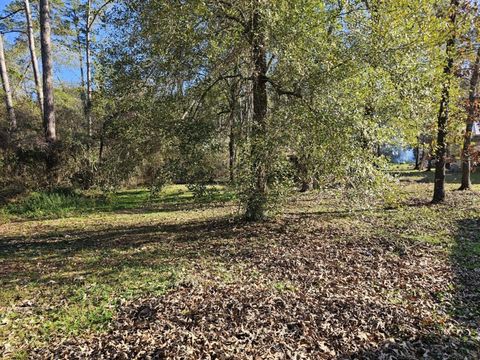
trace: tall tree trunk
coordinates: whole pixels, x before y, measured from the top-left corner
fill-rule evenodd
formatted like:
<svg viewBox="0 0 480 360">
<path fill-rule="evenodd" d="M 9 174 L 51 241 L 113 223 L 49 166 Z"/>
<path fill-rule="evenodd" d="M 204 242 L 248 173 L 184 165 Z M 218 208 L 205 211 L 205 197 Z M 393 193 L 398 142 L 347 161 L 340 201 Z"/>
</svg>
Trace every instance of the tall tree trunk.
<svg viewBox="0 0 480 360">
<path fill-rule="evenodd" d="M 235 126 L 235 115 L 231 113 L 230 118 L 230 124 L 229 145 L 229 180 L 232 185 L 235 181 L 235 176 L 236 148 Z"/>
<path fill-rule="evenodd" d="M 47 149 L 46 164 L 47 174 L 50 184 L 54 183 L 56 180 L 55 168 L 57 164 L 55 151 L 54 147 L 56 140 L 54 96 L 53 69 L 51 34 L 51 25 L 49 0 L 40 0 L 40 16 L 41 38 L 41 49 L 43 73 L 44 110 L 43 115 L 43 119 L 45 138 L 47 145 Z"/>
<path fill-rule="evenodd" d="M 81 97 L 85 119 L 86 120 L 87 109 L 86 96 L 86 89 L 85 91 L 86 85 L 85 79 L 84 64 L 84 57 L 83 46 L 81 36 L 81 28 L 79 25 L 79 18 L 75 9 L 73 12 L 73 21 L 75 28 L 77 45 L 78 47 L 78 52 L 79 66 L 81 86 Z"/>
<path fill-rule="evenodd" d="M 433 154 L 434 150 L 432 144 L 429 148 L 429 150 L 427 158 L 427 166 L 426 171 L 429 172 L 432 170 L 433 166 Z"/>
<path fill-rule="evenodd" d="M 16 117 L 14 109 L 12 91 L 10 85 L 7 69 L 5 57 L 4 44 L 3 35 L 0 34 L 0 69 L 3 87 L 5 95 L 5 101 L 9 123 L 10 129 L 13 133 L 17 128 L 17 124 Z"/>
<path fill-rule="evenodd" d="M 422 143 L 420 151 L 421 153 L 421 155 L 419 163 L 419 169 L 417 170 L 421 171 L 425 169 L 425 163 L 427 159 L 427 152 L 425 148 L 425 144 L 423 143 Z"/>
<path fill-rule="evenodd" d="M 466 190 L 471 188 L 471 157 L 470 150 L 473 126 L 475 119 L 475 109 L 476 91 L 479 78 L 480 58 L 480 46 L 477 51 L 475 62 L 473 65 L 471 79 L 470 78 L 469 96 L 468 113 L 463 147 L 462 156 L 462 178 L 460 190 Z"/>
<path fill-rule="evenodd" d="M 85 118 L 87 115 L 87 99 L 86 92 L 85 88 L 86 88 L 85 76 L 84 65 L 83 50 L 81 46 L 80 34 L 77 34 L 77 40 L 79 47 L 79 68 L 80 72 L 81 90 L 81 98 L 84 110 Z M 88 123 L 88 118 L 87 121 Z"/>
<path fill-rule="evenodd" d="M 88 134 L 91 138 L 92 134 L 92 117 L 91 113 L 92 103 L 92 84 L 91 61 L 91 51 L 90 47 L 91 41 L 91 12 L 92 0 L 88 0 L 87 5 L 87 15 L 85 33 L 85 44 L 86 66 L 86 81 L 87 85 L 86 100 L 86 113 Z"/>
<path fill-rule="evenodd" d="M 35 85 L 37 94 L 37 101 L 39 105 L 42 116 L 43 116 L 44 106 L 44 98 L 39 69 L 38 61 L 36 53 L 35 39 L 34 36 L 33 23 L 31 14 L 31 10 L 29 0 L 24 0 L 25 12 L 27 24 L 27 32 L 29 48 L 30 53 L 33 72 Z"/>
<path fill-rule="evenodd" d="M 417 144 L 414 151 L 415 155 L 415 165 L 414 170 L 420 170 L 420 160 L 421 162 L 420 155 L 420 141 L 418 137 Z"/>
<path fill-rule="evenodd" d="M 230 129 L 229 136 L 229 179 L 232 185 L 235 181 L 235 175 L 236 153 L 236 137 L 237 133 L 236 128 L 238 124 L 237 118 L 239 109 L 238 100 L 238 84 L 234 79 L 229 85 L 230 94 L 229 103 L 230 108 L 229 119 L 229 125 Z"/>
<path fill-rule="evenodd" d="M 251 152 L 252 170 L 254 178 L 254 183 L 251 193 L 247 202 L 246 213 L 247 220 L 259 220 L 263 218 L 265 214 L 265 208 L 267 200 L 267 148 L 266 150 L 268 97 L 267 90 L 267 67 L 265 41 L 265 35 L 262 26 L 262 16 L 259 3 L 253 11 L 251 26 L 251 39 L 253 70 L 253 108 L 251 136 Z"/>
<path fill-rule="evenodd" d="M 313 180 L 309 173 L 308 160 L 309 159 L 305 156 L 300 156 L 298 160 L 298 171 L 301 182 L 300 192 L 305 192 L 310 191 L 313 187 Z"/>
<path fill-rule="evenodd" d="M 454 61 L 455 39 L 456 41 L 455 31 L 457 11 L 459 4 L 459 0 L 451 0 L 451 7 L 450 20 L 452 33 L 446 44 L 446 55 L 447 57 L 443 72 L 445 77 L 445 81 L 443 86 L 438 117 L 437 144 L 435 155 L 436 164 L 435 165 L 434 191 L 432 203 L 439 203 L 444 201 L 445 197 L 445 186 L 446 164 L 447 146 L 446 142 L 449 113 L 450 91 L 451 77 Z"/>
</svg>

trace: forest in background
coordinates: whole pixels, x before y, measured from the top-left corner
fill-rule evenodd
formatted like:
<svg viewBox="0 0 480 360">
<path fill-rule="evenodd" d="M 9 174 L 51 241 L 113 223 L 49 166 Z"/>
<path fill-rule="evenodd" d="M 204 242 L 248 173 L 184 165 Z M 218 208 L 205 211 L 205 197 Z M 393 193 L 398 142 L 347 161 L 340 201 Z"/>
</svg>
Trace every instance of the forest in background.
<svg viewBox="0 0 480 360">
<path fill-rule="evenodd" d="M 111 191 L 130 184 L 144 184 L 155 194 L 167 183 L 187 183 L 202 197 L 208 183 L 231 183 L 248 219 L 260 219 L 274 210 L 293 189 L 344 188 L 350 197 L 392 199 L 395 191 L 386 170 L 388 149 L 413 148 L 416 153 L 416 167 L 435 167 L 434 203 L 444 201 L 445 167 L 449 167 L 455 147 L 463 170 L 462 189 L 470 188 L 470 174 L 479 154 L 472 143 L 472 126 L 478 116 L 476 94 L 479 61 L 478 30 L 478 3 L 464 0 L 382 1 L 378 0 L 286 1 L 249 0 L 245 1 L 104 1 L 11 1 L 0 21 L 5 44 L 0 49 L 5 104 L 1 124 L 1 182 L 6 194 L 32 189 L 77 188 Z M 67 83 L 53 78 L 53 68 L 63 63 L 78 67 L 81 82 Z"/>
</svg>

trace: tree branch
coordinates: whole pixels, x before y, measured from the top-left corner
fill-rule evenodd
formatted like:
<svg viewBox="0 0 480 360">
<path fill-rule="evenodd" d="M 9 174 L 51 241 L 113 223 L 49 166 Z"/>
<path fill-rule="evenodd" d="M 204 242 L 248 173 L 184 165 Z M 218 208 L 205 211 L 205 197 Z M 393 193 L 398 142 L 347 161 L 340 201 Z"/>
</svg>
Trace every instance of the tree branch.
<svg viewBox="0 0 480 360">
<path fill-rule="evenodd" d="M 268 77 L 266 77 L 265 81 L 266 81 L 272 85 L 275 90 L 280 96 L 285 95 L 300 98 L 302 98 L 302 93 L 301 95 L 300 90 L 296 90 L 292 91 L 283 89 L 281 86 L 270 78 Z"/>
<path fill-rule="evenodd" d="M 9 18 L 18 13 L 24 11 L 24 8 L 22 7 L 20 8 L 15 10 L 6 15 L 0 17 L 0 21 Z"/>
<path fill-rule="evenodd" d="M 204 90 L 199 98 L 199 99 L 193 101 L 192 105 L 187 110 L 182 117 L 182 119 L 185 119 L 188 115 L 191 109 L 195 106 L 195 109 L 192 115 L 192 118 L 195 118 L 196 114 L 197 114 L 201 104 L 210 90 L 215 86 L 221 81 L 223 80 L 242 77 L 242 75 L 240 74 L 236 74 L 234 75 L 226 75 L 218 77 L 218 78 L 214 81 Z"/>
<path fill-rule="evenodd" d="M 93 12 L 90 23 L 88 24 L 87 25 L 88 30 L 91 30 L 91 28 L 93 25 L 96 19 L 100 14 L 103 10 L 104 8 L 116 0 L 106 0 L 100 7 Z"/>
</svg>

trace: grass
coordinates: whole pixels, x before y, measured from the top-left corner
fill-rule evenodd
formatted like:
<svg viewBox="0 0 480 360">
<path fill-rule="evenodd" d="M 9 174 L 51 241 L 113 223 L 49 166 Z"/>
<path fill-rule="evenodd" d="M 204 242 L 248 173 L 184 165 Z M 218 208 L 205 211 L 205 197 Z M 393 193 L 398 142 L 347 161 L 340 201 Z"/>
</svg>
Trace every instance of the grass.
<svg viewBox="0 0 480 360">
<path fill-rule="evenodd" d="M 183 223 L 217 217 L 221 212 L 216 208 L 220 202 L 222 215 L 236 210 L 233 206 L 226 207 L 225 202 L 232 198 L 230 193 L 218 187 L 210 199 L 195 199 L 185 186 L 175 185 L 167 188 L 152 202 L 146 189 L 126 190 L 113 195 L 107 201 L 100 201 L 91 194 L 31 194 L 19 202 L 7 207 L 8 221 L 1 227 L 0 250 L 0 343 L 6 343 L 8 348 L 20 349 L 14 351 L 15 356 L 22 358 L 22 344 L 42 344 L 55 337 L 102 331 L 111 319 L 118 304 L 145 294 L 161 294 L 175 284 L 179 276 L 188 264 L 186 260 L 177 260 L 165 249 L 164 244 L 148 244 L 146 240 L 154 234 L 160 235 L 167 243 Z M 159 224 L 173 226 L 163 230 Z M 190 254 L 180 254 L 187 258 Z"/>
<path fill-rule="evenodd" d="M 18 216 L 28 218 L 62 217 L 65 217 L 74 212 L 80 212 L 84 209 L 94 209 L 100 204 L 100 200 L 93 197 L 86 196 L 78 192 L 68 191 L 33 192 L 15 202 L 8 204 L 4 209 L 5 215 Z"/>
<path fill-rule="evenodd" d="M 434 178 L 435 172 L 434 168 L 430 171 L 419 171 L 413 170 L 411 164 L 402 164 L 396 165 L 391 167 L 391 174 L 399 178 L 405 182 L 432 183 Z M 455 187 L 459 187 L 461 182 L 462 175 L 461 172 L 451 172 L 447 171 L 446 176 L 446 183 Z M 480 169 L 476 169 L 471 175 L 471 179 L 473 184 L 480 184 Z"/>
<path fill-rule="evenodd" d="M 17 203 L 6 205 L 7 220 L 0 227 L 0 342 L 0 354 L 12 358 L 28 358 L 28 349 L 46 345 L 56 339 L 104 332 L 121 304 L 141 296 L 159 296 L 186 279 L 200 276 L 197 267 L 208 268 L 215 281 L 232 282 L 236 276 L 224 254 L 243 251 L 236 239 L 247 235 L 230 220 L 238 213 L 233 195 L 223 188 L 218 188 L 209 199 L 197 201 L 184 185 L 168 186 L 157 199 L 150 199 L 147 189 L 126 190 L 101 199 L 98 194 L 32 194 Z M 388 211 L 380 207 L 367 209 L 344 209 L 336 198 L 325 193 L 313 193 L 302 195 L 290 205 L 282 219 L 293 217 L 311 217 L 337 236 L 339 241 L 377 237 L 389 239 L 394 252 L 400 254 L 416 243 L 428 244 L 447 254 L 453 262 L 472 270 L 480 268 L 480 226 L 478 222 L 480 179 L 474 178 L 474 192 L 451 192 L 457 185 L 449 182 L 449 200 L 445 205 L 431 206 L 427 204 L 432 191 L 429 175 L 404 169 L 394 169 L 401 181 L 402 189 L 408 196 L 407 202 L 399 208 Z M 248 248 L 276 242 L 275 238 L 253 233 L 248 241 Z M 272 287 L 280 292 L 292 291 L 296 286 L 286 279 L 272 282 Z M 248 262 L 242 259 L 236 267 L 253 279 L 262 274 L 255 269 L 250 271 Z M 292 238 L 310 230 L 291 228 L 287 226 L 285 230 Z M 403 302 L 399 293 L 389 293 L 392 302 Z"/>
<path fill-rule="evenodd" d="M 209 186 L 207 196 L 197 197 L 183 185 L 174 185 L 166 187 L 157 197 L 152 198 L 149 190 L 144 188 L 120 191 L 115 193 L 103 194 L 94 191 L 84 192 L 63 189 L 46 192 L 31 192 L 6 205 L 1 209 L 4 218 L 17 219 L 39 219 L 62 218 L 95 213 L 104 212 L 137 211 L 141 210 L 145 212 L 152 211 L 170 210 L 174 207 L 197 205 L 230 201 L 234 198 L 233 193 L 220 186 Z"/>
</svg>

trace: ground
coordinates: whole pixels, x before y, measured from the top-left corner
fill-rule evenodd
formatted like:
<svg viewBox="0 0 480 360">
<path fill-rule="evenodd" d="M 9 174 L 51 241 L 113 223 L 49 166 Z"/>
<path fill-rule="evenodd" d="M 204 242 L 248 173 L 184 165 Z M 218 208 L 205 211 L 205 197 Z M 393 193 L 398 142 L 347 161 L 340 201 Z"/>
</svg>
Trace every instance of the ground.
<svg viewBox="0 0 480 360">
<path fill-rule="evenodd" d="M 54 215 L 37 211 L 24 215 L 4 216 L 0 232 L 0 356 L 7 358 L 129 359 L 345 359 L 478 359 L 480 353 L 480 184 L 468 192 L 456 192 L 458 178 L 449 174 L 448 199 L 444 205 L 428 205 L 432 190 L 431 174 L 404 170 L 397 170 L 403 199 L 399 206 L 350 207 L 332 191 L 295 195 L 279 217 L 258 223 L 246 223 L 238 219 L 238 206 L 226 190 L 220 188 L 203 201 L 196 201 L 184 186 L 169 186 L 158 199 L 151 200 L 144 189 L 128 190 L 112 196 L 106 205 L 87 202 L 79 209 L 74 208 Z"/>
</svg>

